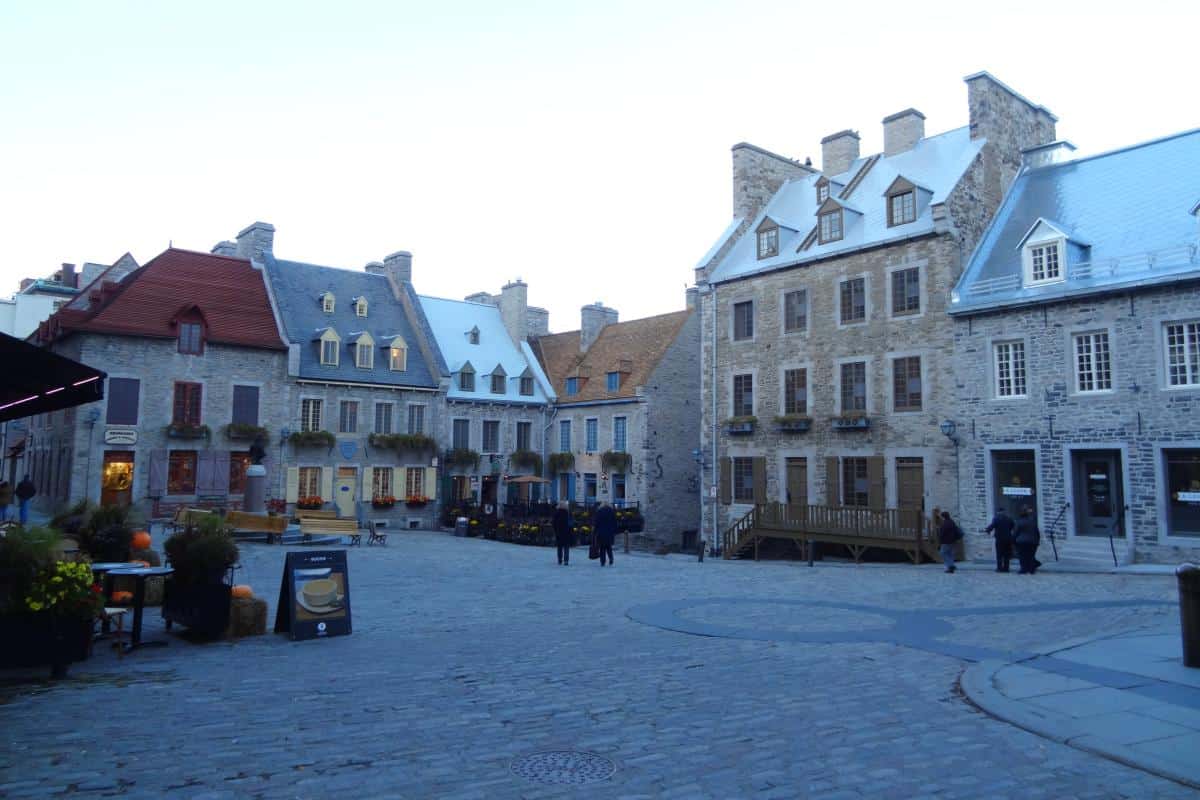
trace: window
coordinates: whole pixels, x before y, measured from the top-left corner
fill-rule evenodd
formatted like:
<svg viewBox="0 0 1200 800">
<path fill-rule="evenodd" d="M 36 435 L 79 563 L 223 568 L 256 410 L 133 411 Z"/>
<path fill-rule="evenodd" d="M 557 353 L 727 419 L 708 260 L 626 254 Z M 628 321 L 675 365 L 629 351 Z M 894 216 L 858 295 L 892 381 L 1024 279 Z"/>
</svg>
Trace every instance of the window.
<svg viewBox="0 0 1200 800">
<path fill-rule="evenodd" d="M 920 313 L 920 270 L 917 266 L 891 272 L 891 280 L 892 316 L 902 316 Z"/>
<path fill-rule="evenodd" d="M 363 297 L 359 297 L 355 302 L 355 312 L 357 317 L 368 317 L 368 301 Z"/>
<path fill-rule="evenodd" d="M 620 384 L 620 372 L 608 372 L 606 376 L 606 389 L 610 392 L 618 391 Z"/>
<path fill-rule="evenodd" d="M 391 403 L 376 403 L 375 408 L 375 415 L 374 432 L 378 434 L 392 434 L 392 411 L 393 407 Z"/>
<path fill-rule="evenodd" d="M 172 423 L 176 425 L 201 425 L 201 417 L 202 383 L 176 382 L 174 386 L 174 397 Z"/>
<path fill-rule="evenodd" d="M 246 472 L 251 463 L 251 457 L 249 452 L 230 452 L 229 479 L 229 493 L 234 494 L 245 494 Z"/>
<path fill-rule="evenodd" d="M 802 332 L 807 329 L 807 290 L 801 289 L 787 292 L 784 296 L 784 333 Z"/>
<path fill-rule="evenodd" d="M 531 438 L 532 427 L 531 422 L 516 422 L 516 450 L 531 450 Z"/>
<path fill-rule="evenodd" d="M 358 401 L 350 401 L 342 400 L 339 406 L 339 433 L 357 433 L 358 409 Z"/>
<path fill-rule="evenodd" d="M 337 366 L 339 363 L 339 341 L 332 339 L 323 339 L 321 342 L 321 354 L 320 361 L 321 365 L 326 365 Z"/>
<path fill-rule="evenodd" d="M 519 393 L 523 396 L 533 396 L 534 392 L 534 381 L 533 377 L 527 376 L 522 376 L 519 380 Z"/>
<path fill-rule="evenodd" d="M 202 354 L 203 348 L 202 325 L 198 322 L 184 322 L 179 324 L 178 352 L 185 354 Z"/>
<path fill-rule="evenodd" d="M 732 498 L 734 502 L 747 503 L 754 503 L 754 498 L 753 458 L 745 457 L 733 457 L 732 462 Z"/>
<path fill-rule="evenodd" d="M 841 281 L 840 286 L 840 323 L 844 325 L 865 321 L 866 316 L 866 303 L 865 278 L 861 277 Z"/>
<path fill-rule="evenodd" d="M 819 240 L 822 244 L 831 242 L 841 240 L 843 236 L 842 227 L 842 211 L 840 209 L 833 211 L 819 214 Z"/>
<path fill-rule="evenodd" d="M 319 497 L 321 490 L 321 467 L 300 467 L 298 472 L 299 480 L 299 486 L 298 493 L 300 497 Z M 332 498 L 322 498 L 328 500 Z"/>
<path fill-rule="evenodd" d="M 410 434 L 424 434 L 424 405 L 418 405 L 410 404 L 407 408 L 408 417 L 407 422 L 407 432 Z"/>
<path fill-rule="evenodd" d="M 571 433 L 572 423 L 568 420 L 562 420 L 559 424 L 560 439 L 559 446 L 559 452 L 571 452 Z"/>
<path fill-rule="evenodd" d="M 613 505 L 618 508 L 625 507 L 625 501 L 627 496 L 626 489 L 626 477 L 624 473 L 615 473 L 611 475 Z"/>
<path fill-rule="evenodd" d="M 917 411 L 922 410 L 922 395 L 921 360 L 919 356 L 893 358 L 893 384 L 894 410 L 898 412 Z"/>
<path fill-rule="evenodd" d="M 1112 385 L 1111 356 L 1107 331 L 1074 335 L 1076 371 L 1076 387 L 1079 392 L 1094 392 L 1111 391 Z"/>
<path fill-rule="evenodd" d="M 322 429 L 322 400 L 318 399 L 303 399 L 301 403 L 301 431 L 305 432 L 318 431 Z"/>
<path fill-rule="evenodd" d="M 613 450 L 616 452 L 626 452 L 627 448 L 627 418 L 623 416 L 619 416 L 613 418 Z"/>
<path fill-rule="evenodd" d="M 753 392 L 753 374 L 743 374 L 733 376 L 733 416 L 750 416 L 754 415 Z"/>
<path fill-rule="evenodd" d="M 579 388 L 579 379 L 576 377 L 569 377 L 566 381 L 566 394 L 570 396 L 578 394 Z"/>
<path fill-rule="evenodd" d="M 753 301 L 745 301 L 733 304 L 733 339 L 737 341 L 753 339 L 754 334 Z"/>
<path fill-rule="evenodd" d="M 491 374 L 491 393 L 496 394 L 505 394 L 505 389 L 506 375 L 502 374 Z"/>
<path fill-rule="evenodd" d="M 1044 243 L 1028 245 L 1025 250 L 1026 270 L 1026 279 L 1029 284 L 1035 284 L 1048 283 L 1062 280 L 1061 265 L 1061 241 L 1053 241 Z"/>
<path fill-rule="evenodd" d="M 404 345 L 393 344 L 389 349 L 389 368 L 393 371 L 406 371 L 407 349 Z"/>
<path fill-rule="evenodd" d="M 390 497 L 395 497 L 393 489 L 393 469 L 389 467 L 378 467 L 373 470 L 372 477 L 372 498 L 376 499 Z"/>
<path fill-rule="evenodd" d="M 1173 387 L 1193 387 L 1200 386 L 1200 321 L 1168 323 L 1165 327 L 1167 385 Z"/>
<path fill-rule="evenodd" d="M 841 413 L 865 412 L 867 408 L 866 375 L 866 363 L 862 361 L 843 363 L 840 369 L 841 385 L 840 383 Z"/>
<path fill-rule="evenodd" d="M 1164 449 L 1163 454 L 1165 463 L 1167 498 L 1167 521 L 1168 535 L 1174 536 L 1200 537 L 1200 449 Z"/>
<path fill-rule="evenodd" d="M 369 369 L 373 368 L 373 363 L 374 345 L 371 343 L 360 342 L 355 344 L 356 356 L 356 365 L 358 368 Z"/>
<path fill-rule="evenodd" d="M 830 190 L 828 181 L 823 181 L 818 183 L 816 187 L 817 199 L 817 204 L 819 205 L 825 202 L 829 198 Z"/>
<path fill-rule="evenodd" d="M 452 443 L 453 449 L 470 449 L 470 421 L 466 419 L 453 419 L 452 436 Z"/>
<path fill-rule="evenodd" d="M 842 503 L 845 506 L 868 507 L 869 503 L 869 483 L 867 467 L 867 459 L 862 457 L 848 457 L 841 460 L 842 473 L 841 477 Z"/>
<path fill-rule="evenodd" d="M 911 190 L 892 195 L 888 199 L 888 227 L 896 226 L 912 222 L 916 219 L 915 202 L 915 191 Z"/>
<path fill-rule="evenodd" d="M 500 423 L 496 420 L 484 420 L 482 430 L 482 452 L 487 453 L 498 453 L 500 450 Z"/>
<path fill-rule="evenodd" d="M 459 374 L 459 387 L 461 391 L 468 392 L 475 392 L 475 376 L 474 371 L 465 366 Z"/>
<path fill-rule="evenodd" d="M 778 254 L 778 227 L 773 227 L 767 229 L 758 231 L 757 238 L 757 253 L 758 259 L 762 259 L 774 256 Z"/>
<path fill-rule="evenodd" d="M 598 448 L 598 420 L 594 418 L 585 420 L 585 426 L 586 452 L 596 452 Z"/>
<path fill-rule="evenodd" d="M 232 396 L 232 413 L 231 422 L 237 424 L 257 426 L 259 422 L 259 387 L 254 386 L 234 385 Z"/>
<path fill-rule="evenodd" d="M 335 307 L 335 297 L 331 292 L 327 292 L 322 295 L 321 300 L 323 313 L 328 314 L 334 313 Z"/>
<path fill-rule="evenodd" d="M 1025 347 L 1023 342 L 1004 342 L 994 344 L 995 366 L 995 377 L 996 397 L 1026 397 L 1026 380 Z"/>
<path fill-rule="evenodd" d="M 189 450 L 176 450 L 169 453 L 168 462 L 168 476 L 167 493 L 173 495 L 186 495 L 195 494 L 196 486 L 196 478 L 197 452 Z"/>
<path fill-rule="evenodd" d="M 803 415 L 807 413 L 807 370 L 803 368 L 789 369 L 784 371 L 784 415 Z"/>
<path fill-rule="evenodd" d="M 108 381 L 107 396 L 107 407 L 106 424 L 115 425 L 137 425 L 140 387 L 140 380 L 131 378 L 116 378 L 110 377 Z"/>
</svg>

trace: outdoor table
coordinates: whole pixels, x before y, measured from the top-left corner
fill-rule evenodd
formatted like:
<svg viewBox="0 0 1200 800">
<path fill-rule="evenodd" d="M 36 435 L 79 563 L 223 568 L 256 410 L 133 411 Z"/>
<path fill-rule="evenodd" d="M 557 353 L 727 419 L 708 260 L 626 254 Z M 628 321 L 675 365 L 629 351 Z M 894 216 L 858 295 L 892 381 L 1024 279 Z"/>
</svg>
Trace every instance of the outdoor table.
<svg viewBox="0 0 1200 800">
<path fill-rule="evenodd" d="M 109 570 L 130 568 L 138 566 L 135 562 L 92 562 L 90 566 L 95 580 L 104 580 L 104 596 L 106 604 L 109 602 L 111 593 L 111 582 L 104 578 Z M 102 621 L 100 639 L 106 638 L 110 631 L 110 621 L 106 618 Z"/>
<path fill-rule="evenodd" d="M 142 646 L 165 646 L 169 643 L 164 640 L 141 642 L 141 636 L 146 578 L 153 576 L 164 576 L 173 574 L 174 570 L 169 567 L 131 567 L 127 565 L 119 568 L 109 569 L 105 574 L 107 586 L 106 595 L 110 594 L 112 579 L 117 576 L 130 576 L 136 579 L 133 601 L 133 624 L 131 632 L 131 641 L 125 648 L 126 653 Z"/>
</svg>

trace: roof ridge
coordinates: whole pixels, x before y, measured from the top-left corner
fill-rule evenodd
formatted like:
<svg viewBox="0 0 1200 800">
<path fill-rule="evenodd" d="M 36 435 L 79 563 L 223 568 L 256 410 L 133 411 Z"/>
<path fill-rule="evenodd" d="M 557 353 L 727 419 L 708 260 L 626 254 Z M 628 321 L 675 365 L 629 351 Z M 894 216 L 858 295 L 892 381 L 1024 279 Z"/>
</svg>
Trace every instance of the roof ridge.
<svg viewBox="0 0 1200 800">
<path fill-rule="evenodd" d="M 1175 139 L 1193 135 L 1200 134 L 1200 128 L 1193 128 L 1171 134 L 1100 152 L 1063 161 L 1030 168 L 1028 172 L 1039 172 L 1055 168 L 1071 166 L 1087 161 L 1096 160 L 1120 154 L 1145 147 L 1161 144 Z"/>
<path fill-rule="evenodd" d="M 167 252 L 173 251 L 206 257 L 210 258 L 227 260 L 239 262 L 250 263 L 252 259 L 238 256 L 231 256 L 178 247 L 172 245 L 154 258 L 157 258 Z"/>
</svg>

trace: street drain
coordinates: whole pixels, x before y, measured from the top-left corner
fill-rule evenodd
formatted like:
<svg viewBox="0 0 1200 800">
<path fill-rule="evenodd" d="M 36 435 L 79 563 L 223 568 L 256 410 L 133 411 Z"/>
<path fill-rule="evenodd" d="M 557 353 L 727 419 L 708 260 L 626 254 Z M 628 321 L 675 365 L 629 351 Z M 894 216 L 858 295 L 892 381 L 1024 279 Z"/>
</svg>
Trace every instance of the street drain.
<svg viewBox="0 0 1200 800">
<path fill-rule="evenodd" d="M 512 772 L 516 775 L 531 781 L 546 784 L 559 784 L 578 785 L 602 781 L 612 776 L 616 769 L 615 763 L 611 760 L 593 753 L 574 751 L 548 751 L 524 756 L 514 760 L 510 766 Z"/>
</svg>

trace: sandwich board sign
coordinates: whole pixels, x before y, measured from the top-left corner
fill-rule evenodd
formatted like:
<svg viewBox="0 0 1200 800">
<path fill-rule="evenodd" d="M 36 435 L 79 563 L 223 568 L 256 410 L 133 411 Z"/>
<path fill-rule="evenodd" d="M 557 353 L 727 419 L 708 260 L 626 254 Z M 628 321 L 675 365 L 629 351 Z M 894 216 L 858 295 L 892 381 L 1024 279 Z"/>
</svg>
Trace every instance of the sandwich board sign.
<svg viewBox="0 0 1200 800">
<path fill-rule="evenodd" d="M 292 551 L 287 553 L 282 577 L 274 629 L 275 633 L 289 633 L 291 640 L 299 640 L 351 634 L 351 619 L 350 592 L 345 550 Z"/>
</svg>

